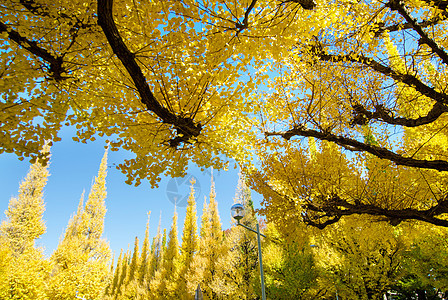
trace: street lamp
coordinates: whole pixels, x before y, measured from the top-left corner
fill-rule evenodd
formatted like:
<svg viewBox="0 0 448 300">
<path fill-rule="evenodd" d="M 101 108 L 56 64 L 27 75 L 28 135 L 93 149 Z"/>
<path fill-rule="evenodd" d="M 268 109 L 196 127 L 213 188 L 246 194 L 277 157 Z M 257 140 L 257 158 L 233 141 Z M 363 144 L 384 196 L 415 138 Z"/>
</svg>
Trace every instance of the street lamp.
<svg viewBox="0 0 448 300">
<path fill-rule="evenodd" d="M 231 208 L 231 214 L 234 219 L 237 220 L 237 225 L 244 227 L 244 228 L 257 234 L 258 250 L 259 265 L 260 271 L 261 286 L 262 294 L 262 300 L 266 300 L 265 287 L 264 280 L 264 276 L 262 260 L 261 245 L 261 240 L 260 236 L 266 237 L 266 236 L 260 233 L 259 226 L 258 222 L 256 222 L 256 231 L 251 228 L 240 223 L 240 220 L 244 217 L 245 211 L 244 207 L 242 204 L 238 203 L 234 204 Z"/>
<path fill-rule="evenodd" d="M 244 216 L 244 207 L 242 204 L 238 203 L 236 204 L 234 204 L 231 208 L 231 213 L 232 217 L 238 221 L 238 225 L 240 221 Z"/>
</svg>

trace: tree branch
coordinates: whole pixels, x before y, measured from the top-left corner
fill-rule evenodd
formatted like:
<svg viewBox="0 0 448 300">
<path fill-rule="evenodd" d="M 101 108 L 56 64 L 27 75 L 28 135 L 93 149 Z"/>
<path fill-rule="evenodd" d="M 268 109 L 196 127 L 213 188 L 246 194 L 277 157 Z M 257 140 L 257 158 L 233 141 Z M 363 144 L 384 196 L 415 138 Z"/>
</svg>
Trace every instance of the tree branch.
<svg viewBox="0 0 448 300">
<path fill-rule="evenodd" d="M 50 16 L 48 9 L 40 4 L 37 3 L 33 0 L 19 0 L 20 3 L 27 9 L 32 13 L 36 15 L 43 16 Z M 63 15 L 67 16 L 64 14 L 63 14 Z"/>
<path fill-rule="evenodd" d="M 287 3 L 291 2 L 299 4 L 304 10 L 311 10 L 316 7 L 316 5 L 313 0 L 284 0 L 281 4 Z"/>
<path fill-rule="evenodd" d="M 60 11 L 56 14 L 52 14 L 50 10 L 45 6 L 41 4 L 35 2 L 35 0 L 19 0 L 20 4 L 24 7 L 31 13 L 36 16 L 52 18 L 58 20 L 62 19 L 70 26 L 72 26 L 69 31 L 72 40 L 68 46 L 65 51 L 71 50 L 69 49 L 74 45 L 79 33 L 80 29 L 84 29 L 89 28 L 97 25 L 94 23 L 85 23 L 75 15 L 69 15 L 65 13 Z M 61 57 L 65 56 L 62 53 Z"/>
<path fill-rule="evenodd" d="M 250 13 L 255 6 L 258 0 L 252 0 L 252 1 L 249 6 L 246 10 L 244 16 L 244 20 L 243 18 L 242 22 L 235 22 L 235 30 L 237 31 L 237 35 L 243 31 L 243 30 L 248 28 L 249 24 L 249 17 Z"/>
<path fill-rule="evenodd" d="M 429 5 L 435 7 L 444 12 L 446 12 L 446 11 L 448 7 L 448 1 L 444 0 L 422 0 L 425 2 Z"/>
<path fill-rule="evenodd" d="M 258 0 L 252 0 L 251 4 L 249 6 L 246 11 L 244 15 L 244 19 L 243 19 L 242 23 L 247 29 L 249 17 L 250 13 L 255 6 L 255 5 L 257 1 Z"/>
<path fill-rule="evenodd" d="M 433 39 L 429 38 L 427 34 L 423 30 L 421 26 L 408 14 L 400 0 L 391 0 L 385 5 L 393 11 L 396 10 L 412 27 L 420 36 L 420 43 L 426 44 L 431 48 L 433 52 L 435 52 L 446 65 L 448 65 L 448 54 L 441 48 L 437 45 Z"/>
<path fill-rule="evenodd" d="M 409 29 L 413 28 L 412 24 L 408 23 L 405 23 L 401 24 L 395 24 L 388 26 L 384 27 L 384 25 L 380 26 L 379 28 L 375 30 L 375 36 L 377 37 L 381 35 L 384 31 L 392 32 L 396 31 Z M 422 28 L 428 27 L 431 26 L 436 25 L 441 21 L 445 20 L 448 15 L 447 13 L 443 13 L 443 18 L 437 16 L 429 20 L 425 20 L 418 23 L 416 24 Z"/>
<path fill-rule="evenodd" d="M 314 137 L 323 140 L 333 142 L 351 151 L 365 151 L 382 159 L 386 159 L 391 161 L 398 165 L 413 167 L 417 168 L 432 169 L 440 171 L 448 171 L 448 162 L 444 160 L 423 160 L 406 157 L 391 151 L 385 148 L 374 145 L 363 143 L 353 139 L 340 136 L 327 132 L 323 132 L 305 128 L 304 126 L 295 126 L 294 128 L 284 132 L 266 132 L 265 136 L 280 136 L 288 140 L 293 136 Z"/>
<path fill-rule="evenodd" d="M 62 76 L 66 71 L 62 65 L 63 63 L 63 58 L 52 54 L 45 49 L 38 46 L 38 44 L 34 41 L 29 40 L 21 35 L 16 31 L 11 28 L 7 25 L 0 21 L 0 32 L 6 32 L 9 38 L 20 46 L 38 57 L 39 57 L 49 64 L 50 76 L 57 81 L 60 81 L 67 77 Z"/>
<path fill-rule="evenodd" d="M 187 143 L 191 138 L 199 135 L 202 129 L 201 123 L 195 123 L 192 118 L 179 116 L 171 112 L 160 104 L 152 93 L 144 75 L 141 69 L 137 63 L 134 54 L 128 49 L 120 35 L 113 18 L 112 12 L 113 10 L 113 0 L 98 0 L 97 4 L 98 18 L 98 23 L 101 27 L 114 53 L 122 63 L 131 77 L 140 96 L 142 102 L 148 109 L 154 113 L 165 123 L 173 125 L 176 129 L 178 135 L 170 141 L 170 146 L 177 148 L 182 142 Z"/>
<path fill-rule="evenodd" d="M 395 71 L 390 67 L 383 65 L 371 58 L 358 54 L 338 55 L 334 55 L 323 52 L 325 51 L 319 46 L 311 46 L 311 50 L 317 57 L 323 61 L 336 62 L 346 62 L 346 61 L 363 64 L 380 73 L 402 83 L 414 88 L 423 95 L 441 103 L 448 104 L 448 95 L 437 91 L 433 88 L 428 86 L 422 82 L 415 76 L 408 74 L 402 74 Z"/>
<path fill-rule="evenodd" d="M 391 210 L 378 207 L 374 205 L 358 203 L 352 204 L 336 195 L 332 195 L 328 200 L 327 198 L 324 205 L 317 205 L 310 203 L 304 204 L 302 208 L 318 214 L 312 216 L 308 213 L 304 221 L 308 224 L 322 229 L 329 225 L 338 221 L 343 216 L 358 214 L 366 214 L 376 216 L 383 216 L 394 226 L 405 220 L 418 220 L 430 223 L 439 226 L 448 227 L 448 220 L 437 218 L 437 215 L 448 213 L 448 201 L 447 197 L 439 201 L 435 206 L 425 210 L 420 210 L 408 208 Z M 326 219 L 325 221 L 321 222 L 322 219 Z"/>
<path fill-rule="evenodd" d="M 398 125 L 408 127 L 416 127 L 427 124 L 431 123 L 436 120 L 444 113 L 448 112 L 448 106 L 444 105 L 439 102 L 436 102 L 426 116 L 419 117 L 414 119 L 405 118 L 401 117 L 395 117 L 386 109 L 381 105 L 377 105 L 374 112 L 368 111 L 365 107 L 360 104 L 353 105 L 353 117 L 349 125 L 365 125 L 371 120 L 381 120 L 389 124 L 394 125 Z"/>
</svg>

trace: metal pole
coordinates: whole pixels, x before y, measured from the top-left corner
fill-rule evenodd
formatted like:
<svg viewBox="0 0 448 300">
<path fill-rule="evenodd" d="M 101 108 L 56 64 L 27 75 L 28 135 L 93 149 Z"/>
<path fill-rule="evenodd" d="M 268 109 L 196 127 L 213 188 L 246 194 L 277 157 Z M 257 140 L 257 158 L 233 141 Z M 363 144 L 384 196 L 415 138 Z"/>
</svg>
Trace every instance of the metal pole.
<svg viewBox="0 0 448 300">
<path fill-rule="evenodd" d="M 258 231 L 258 232 L 255 230 L 254 230 L 251 228 L 241 223 L 240 223 L 239 219 L 237 225 L 241 226 L 245 228 L 250 231 L 260 235 L 260 236 L 264 236 L 262 237 L 267 238 L 266 235 L 263 234 Z"/>
<path fill-rule="evenodd" d="M 265 288 L 264 277 L 263 266 L 262 261 L 261 242 L 259 226 L 258 221 L 256 224 L 257 233 L 258 251 L 259 260 L 260 274 L 261 282 L 262 296 L 262 300 L 266 300 Z"/>
<path fill-rule="evenodd" d="M 193 299 L 198 300 L 203 300 L 203 296 L 200 286 L 200 284 L 198 284 L 195 294 L 195 298 Z"/>
</svg>

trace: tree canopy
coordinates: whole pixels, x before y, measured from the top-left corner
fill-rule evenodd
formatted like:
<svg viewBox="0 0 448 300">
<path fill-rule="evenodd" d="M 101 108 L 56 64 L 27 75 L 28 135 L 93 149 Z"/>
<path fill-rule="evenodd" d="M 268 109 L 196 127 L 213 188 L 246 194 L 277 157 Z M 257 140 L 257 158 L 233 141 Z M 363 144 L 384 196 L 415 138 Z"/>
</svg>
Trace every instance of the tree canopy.
<svg viewBox="0 0 448 300">
<path fill-rule="evenodd" d="M 405 219 L 415 219 L 448 227 L 444 215 L 448 210 L 446 173 L 448 169 L 446 128 L 447 106 L 447 2 L 441 0 L 371 1 L 333 0 L 250 0 L 116 1 L 110 0 L 74 1 L 6 0 L 0 7 L 1 68 L 0 73 L 0 151 L 13 152 L 21 158 L 29 156 L 35 161 L 45 140 L 59 141 L 58 131 L 62 126 L 73 125 L 78 129 L 74 140 L 86 142 L 98 136 L 109 136 L 111 150 L 127 149 L 136 155 L 118 166 L 127 176 L 127 182 L 137 184 L 146 179 L 156 186 L 161 174 L 182 175 L 190 161 L 201 167 L 225 168 L 228 158 L 234 158 L 248 173 L 252 187 L 265 196 L 265 213 L 285 219 L 301 220 L 321 228 L 337 221 L 345 215 L 365 213 L 382 217 L 396 225 Z"/>
</svg>

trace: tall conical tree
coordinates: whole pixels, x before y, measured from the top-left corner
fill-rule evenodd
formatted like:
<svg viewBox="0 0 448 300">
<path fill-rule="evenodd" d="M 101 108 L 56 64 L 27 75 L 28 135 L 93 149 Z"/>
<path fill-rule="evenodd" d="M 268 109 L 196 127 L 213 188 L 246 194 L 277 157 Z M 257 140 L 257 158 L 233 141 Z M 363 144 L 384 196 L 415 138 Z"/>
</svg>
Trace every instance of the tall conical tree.
<svg viewBox="0 0 448 300">
<path fill-rule="evenodd" d="M 150 257 L 148 265 L 148 270 L 146 273 L 147 282 L 149 287 L 150 282 L 153 281 L 153 278 L 155 274 L 160 268 L 161 263 L 163 255 L 162 251 L 163 251 L 162 243 L 161 222 L 161 213 L 160 213 L 158 229 L 157 230 L 157 234 L 153 239 L 152 245 L 151 246 Z"/>
<path fill-rule="evenodd" d="M 127 275 L 126 283 L 133 281 L 137 274 L 139 266 L 139 241 L 138 237 L 135 237 L 134 249 L 133 252 L 129 268 L 129 271 Z"/>
<path fill-rule="evenodd" d="M 162 265 L 161 269 L 156 274 L 153 281 L 150 286 L 152 296 L 156 299 L 178 299 L 177 281 L 179 274 L 179 256 L 180 258 L 177 225 L 177 213 L 174 212 L 172 224 L 169 234 L 167 247 L 163 254 Z"/>
<path fill-rule="evenodd" d="M 8 208 L 5 212 L 7 219 L 3 221 L 0 229 L 1 234 L 4 238 L 13 254 L 18 255 L 22 253 L 27 249 L 34 248 L 35 240 L 39 238 L 47 230 L 43 218 L 43 214 L 45 210 L 43 195 L 43 190 L 46 184 L 49 175 L 48 164 L 44 166 L 37 162 L 30 166 L 29 172 L 20 185 L 19 190 L 19 194 L 17 198 L 11 198 L 9 204 Z M 43 152 L 49 152 L 49 148 L 47 145 Z"/>
<path fill-rule="evenodd" d="M 211 189 L 209 198 L 210 198 L 209 206 L 211 233 L 210 232 L 212 241 L 214 241 L 213 246 L 217 246 L 221 243 L 223 238 L 222 225 L 220 219 L 218 208 L 218 204 L 216 200 L 215 184 L 214 181 L 213 176 L 212 174 L 211 181 Z"/>
<path fill-rule="evenodd" d="M 48 170 L 48 165 L 42 166 L 39 161 L 30 166 L 30 170 L 19 188 L 19 194 L 17 198 L 11 198 L 8 209 L 5 213 L 7 218 L 2 223 L 0 227 L 0 245 L 2 249 L 2 264 L 7 262 L 7 265 L 3 265 L 1 269 L 8 270 L 6 276 L 1 276 L 0 281 L 0 297 L 3 299 L 44 299 L 47 279 L 50 270 L 48 262 L 43 257 L 42 250 L 35 247 L 35 241 L 45 232 L 46 228 L 43 219 L 43 213 L 45 209 L 43 195 L 43 190 L 46 184 L 49 173 Z M 47 144 L 42 151 L 44 153 L 49 153 L 49 147 Z"/>
<path fill-rule="evenodd" d="M 140 264 L 139 261 L 139 241 L 137 236 L 135 239 L 134 249 L 132 253 L 132 257 L 127 268 L 128 269 L 122 273 L 126 272 L 126 277 L 120 289 L 120 293 L 119 294 L 118 299 L 135 299 L 148 298 L 145 294 L 145 289 L 139 285 L 138 274 Z M 131 253 L 128 254 L 131 256 Z"/>
<path fill-rule="evenodd" d="M 187 206 L 183 229 L 182 242 L 181 253 L 183 263 L 188 269 L 190 265 L 194 255 L 198 248 L 197 220 L 196 209 L 195 191 L 194 188 L 195 181 L 193 178 L 191 182 L 190 193 L 188 200 L 188 204 Z"/>
<path fill-rule="evenodd" d="M 145 279 L 145 275 L 148 269 L 150 261 L 150 253 L 149 232 L 149 224 L 151 212 L 149 210 L 145 233 L 145 238 L 143 242 L 142 249 L 142 253 L 141 253 L 139 266 L 138 277 L 139 284 L 141 285 L 143 284 Z"/>
<path fill-rule="evenodd" d="M 115 258 L 115 251 L 112 256 L 112 260 L 109 268 L 109 272 L 108 277 L 107 279 L 108 283 L 105 290 L 104 295 L 107 296 L 111 294 L 112 287 L 112 283 L 114 276 Z"/>
<path fill-rule="evenodd" d="M 164 228 L 163 231 L 161 246 L 160 257 L 160 258 L 162 262 L 167 249 L 167 239 L 166 228 Z"/>
<path fill-rule="evenodd" d="M 106 210 L 105 206 L 106 190 L 107 158 L 107 150 L 106 150 L 101 162 L 98 175 L 95 179 L 84 208 L 81 210 L 83 199 L 81 198 L 77 213 L 70 221 L 64 236 L 52 258 L 55 263 L 49 291 L 49 295 L 51 299 L 73 299 L 76 295 L 94 300 L 104 293 L 107 281 L 109 267 L 110 251 L 108 243 L 102 237 Z"/>
<path fill-rule="evenodd" d="M 199 247 L 198 251 L 194 257 L 192 263 L 190 272 L 186 273 L 187 283 L 187 287 L 188 291 L 192 291 L 196 289 L 199 283 L 203 289 L 207 286 L 208 282 L 204 274 L 206 270 L 208 261 L 209 245 L 209 241 L 208 236 L 210 236 L 211 229 L 210 226 L 211 226 L 209 208 L 205 197 L 204 196 L 203 208 L 201 218 L 201 222 L 199 243 Z"/>
<path fill-rule="evenodd" d="M 130 255 L 129 250 L 124 254 L 122 261 L 119 279 L 118 278 L 117 290 L 115 293 L 115 299 L 119 299 L 122 297 L 120 297 L 125 287 L 126 278 L 128 273 L 129 263 L 129 259 Z"/>
<path fill-rule="evenodd" d="M 107 195 L 106 190 L 107 162 L 107 150 L 106 150 L 102 159 L 98 175 L 95 179 L 92 187 L 81 218 L 81 226 L 80 224 L 81 233 L 84 237 L 87 243 L 87 247 L 94 249 L 101 240 L 104 228 L 104 220 L 106 212 L 105 200 Z"/>
<path fill-rule="evenodd" d="M 257 270 L 258 262 L 256 236 L 251 232 L 240 226 L 233 226 L 226 237 L 226 241 L 223 253 L 225 254 L 215 259 L 215 274 L 211 287 L 216 296 L 227 299 L 252 299 L 257 296 L 253 288 L 253 282 L 257 275 Z M 245 183 L 245 178 L 241 172 L 234 202 L 243 204 L 246 212 L 244 217 L 240 222 L 249 227 L 255 228 L 256 224 L 256 219 L 249 189 Z"/>
<path fill-rule="evenodd" d="M 190 192 L 183 229 L 181 252 L 181 265 L 182 269 L 180 270 L 179 287 L 180 295 L 193 294 L 194 290 L 188 288 L 187 281 L 187 273 L 191 272 L 191 267 L 194 256 L 198 250 L 198 245 L 197 222 L 196 207 L 195 192 L 194 187 L 195 181 L 193 178 L 191 181 Z"/>
<path fill-rule="evenodd" d="M 216 299 L 216 294 L 212 288 L 212 283 L 214 282 L 216 275 L 216 264 L 220 257 L 223 256 L 223 234 L 217 205 L 214 180 L 212 175 L 211 179 L 210 202 L 207 206 L 206 199 L 204 202 L 203 213 L 201 217 L 201 226 L 200 233 L 199 250 L 193 261 L 193 269 L 192 276 L 189 276 L 189 284 L 188 286 L 189 290 L 194 290 L 200 284 L 205 296 L 211 299 Z"/>
<path fill-rule="evenodd" d="M 177 218 L 178 220 L 177 212 L 174 212 L 171 230 L 170 230 L 168 238 L 168 243 L 164 257 L 163 265 L 164 273 L 164 280 L 166 283 L 167 290 L 170 296 L 175 296 L 175 292 L 177 292 L 177 281 L 179 274 L 179 262 L 180 254 L 179 252 L 180 248 L 178 238 Z"/>
<path fill-rule="evenodd" d="M 113 280 L 112 278 L 111 286 L 109 294 L 110 296 L 114 296 L 117 292 L 118 291 L 118 287 L 119 281 L 121 274 L 123 259 L 123 249 L 121 249 L 120 254 L 118 258 L 114 273 Z"/>
<path fill-rule="evenodd" d="M 80 225 L 82 216 L 84 209 L 84 199 L 85 191 L 83 191 L 80 198 L 77 211 L 75 215 L 70 218 L 68 225 L 66 231 L 65 231 L 63 239 L 69 239 L 74 236 L 77 235 L 77 231 L 80 229 Z"/>
<path fill-rule="evenodd" d="M 203 211 L 202 209 L 201 222 L 200 235 L 201 239 L 200 240 L 200 245 L 201 243 L 200 249 L 205 249 L 205 247 L 201 247 L 205 245 L 206 241 L 206 237 L 210 235 L 211 229 L 211 216 L 209 206 L 207 203 L 206 198 L 204 195 Z"/>
<path fill-rule="evenodd" d="M 240 172 L 239 174 L 239 178 L 236 192 L 234 200 L 234 203 L 240 203 L 244 206 L 246 211 L 245 215 L 245 219 L 252 221 L 256 220 L 255 219 L 255 216 L 253 202 L 252 200 L 250 188 L 247 186 L 246 181 L 246 177 L 244 173 Z"/>
</svg>

